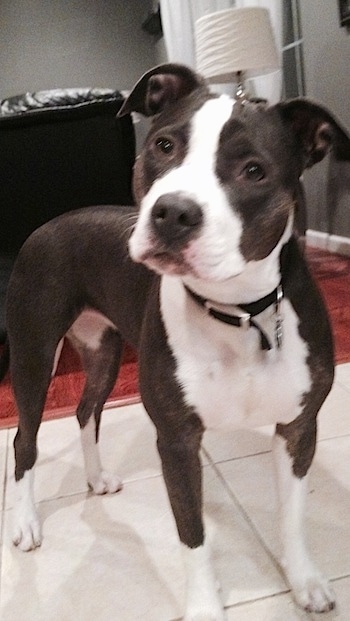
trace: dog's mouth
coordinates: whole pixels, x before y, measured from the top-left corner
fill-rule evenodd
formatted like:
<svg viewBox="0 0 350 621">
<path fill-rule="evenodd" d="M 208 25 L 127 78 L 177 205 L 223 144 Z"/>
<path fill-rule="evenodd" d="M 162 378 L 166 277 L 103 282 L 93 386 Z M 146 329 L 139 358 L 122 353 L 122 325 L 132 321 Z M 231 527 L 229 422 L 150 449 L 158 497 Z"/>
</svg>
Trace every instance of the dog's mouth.
<svg viewBox="0 0 350 621">
<path fill-rule="evenodd" d="M 181 252 L 175 254 L 175 252 L 163 250 L 159 251 L 156 250 L 145 253 L 139 260 L 139 261 L 158 274 L 165 275 L 165 274 L 183 276 L 191 274 L 194 275 L 193 269 L 183 257 Z"/>
<path fill-rule="evenodd" d="M 210 282 L 223 282 L 240 274 L 244 268 L 245 262 L 237 251 L 232 250 L 227 252 L 224 244 L 213 244 L 210 239 L 197 238 L 190 240 L 185 243 L 175 242 L 171 244 L 166 244 L 150 235 L 136 236 L 132 236 L 129 241 L 129 250 L 131 258 L 137 263 L 141 263 L 151 270 L 160 275 L 168 275 L 184 277 L 192 277 L 198 280 Z"/>
<path fill-rule="evenodd" d="M 160 275 L 167 275 L 185 277 L 189 277 L 209 282 L 224 282 L 238 276 L 242 271 L 241 267 L 235 271 L 229 270 L 228 272 L 218 265 L 218 266 L 202 264 L 197 265 L 186 258 L 185 254 L 180 251 L 177 253 L 170 251 L 163 250 L 159 251 L 149 251 L 142 256 L 137 261 L 142 263 L 150 269 Z"/>
</svg>

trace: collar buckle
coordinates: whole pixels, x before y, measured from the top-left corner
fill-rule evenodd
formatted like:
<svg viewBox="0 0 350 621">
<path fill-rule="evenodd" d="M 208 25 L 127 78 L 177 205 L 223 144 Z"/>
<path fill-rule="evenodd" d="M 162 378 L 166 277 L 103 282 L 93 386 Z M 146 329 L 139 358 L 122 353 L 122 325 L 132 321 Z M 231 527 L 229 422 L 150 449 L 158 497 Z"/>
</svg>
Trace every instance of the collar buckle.
<svg viewBox="0 0 350 621">
<path fill-rule="evenodd" d="M 283 316 L 281 310 L 281 304 L 284 296 L 283 291 L 282 285 L 280 283 L 277 288 L 277 292 L 275 306 L 275 340 L 277 349 L 281 349 L 283 342 Z"/>
<path fill-rule="evenodd" d="M 239 317 L 240 327 L 245 331 L 246 331 L 250 328 L 250 324 L 251 316 L 249 313 L 243 312 L 239 310 L 237 313 L 238 319 Z"/>
<path fill-rule="evenodd" d="M 243 310 L 239 306 L 233 305 L 228 305 L 212 302 L 209 300 L 204 300 L 204 306 L 208 312 L 221 313 L 229 317 L 235 317 L 237 320 L 237 326 L 241 328 L 245 331 L 249 329 L 250 326 L 251 314 Z M 227 315 L 229 310 L 233 315 Z"/>
</svg>

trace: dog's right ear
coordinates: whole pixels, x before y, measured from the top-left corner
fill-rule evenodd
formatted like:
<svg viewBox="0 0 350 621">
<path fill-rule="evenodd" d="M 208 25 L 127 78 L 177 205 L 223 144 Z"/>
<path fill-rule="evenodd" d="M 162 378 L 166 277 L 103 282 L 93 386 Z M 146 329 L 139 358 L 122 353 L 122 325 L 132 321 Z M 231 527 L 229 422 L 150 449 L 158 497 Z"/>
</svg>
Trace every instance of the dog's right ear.
<svg viewBox="0 0 350 621">
<path fill-rule="evenodd" d="M 118 117 L 133 112 L 138 112 L 146 116 L 151 116 L 162 111 L 165 106 L 170 103 L 176 101 L 189 94 L 197 88 L 208 89 L 203 78 L 188 67 L 180 64 L 169 63 L 160 65 L 145 73 L 137 83 L 124 103 L 118 113 Z"/>
<path fill-rule="evenodd" d="M 324 107 L 316 103 L 304 98 L 299 98 L 277 104 L 276 106 L 285 121 L 289 123 L 295 135 L 300 142 L 304 156 L 304 168 L 308 168 L 312 166 L 323 159 L 328 152 L 332 149 L 335 155 L 336 159 L 350 161 L 350 136 L 337 119 Z"/>
</svg>

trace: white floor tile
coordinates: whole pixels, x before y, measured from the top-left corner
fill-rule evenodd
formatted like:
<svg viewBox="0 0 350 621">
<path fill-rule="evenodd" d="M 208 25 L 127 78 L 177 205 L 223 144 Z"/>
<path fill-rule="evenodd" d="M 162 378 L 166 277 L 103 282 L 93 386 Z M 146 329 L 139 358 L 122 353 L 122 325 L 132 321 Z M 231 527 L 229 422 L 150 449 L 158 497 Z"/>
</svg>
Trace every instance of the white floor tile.
<svg viewBox="0 0 350 621">
<path fill-rule="evenodd" d="M 8 430 L 1 430 L 0 433 L 0 510 L 3 508 L 4 494 L 6 483 L 6 467 L 8 447 Z"/>
<path fill-rule="evenodd" d="M 308 499 L 306 524 L 310 551 L 321 571 L 330 578 L 334 578 L 350 574 L 350 481 L 350 436 L 331 440 L 325 440 L 319 443 L 315 460 L 311 472 Z M 277 501 L 274 480 L 274 472 L 271 453 L 219 464 L 218 469 L 275 557 L 279 559 L 280 553 L 277 531 Z"/>
<path fill-rule="evenodd" d="M 177 534 L 162 479 L 154 429 L 141 404 L 106 411 L 103 415 L 100 444 L 104 467 L 120 474 L 125 484 L 123 492 L 114 496 L 96 497 L 87 492 L 78 425 L 74 417 L 42 424 L 39 437 L 39 459 L 36 474 L 36 494 L 44 531 L 44 541 L 41 549 L 26 555 L 14 548 L 10 542 L 13 493 L 11 481 L 14 462 L 11 444 L 15 431 L 0 431 L 0 479 L 3 485 L 0 497 L 0 505 L 6 488 L 1 564 L 1 593 L 0 616 L 2 621 L 102 621 L 173 621 L 180 618 L 183 611 L 184 579 Z M 273 426 L 227 433 L 206 432 L 204 446 L 220 475 L 210 466 L 204 467 L 204 489 L 205 511 L 214 565 L 222 588 L 221 595 L 230 621 L 321 621 L 320 615 L 307 615 L 294 605 L 288 589 L 273 560 L 279 553 L 277 538 L 277 506 L 270 449 Z M 319 440 L 311 475 L 308 499 L 307 530 L 312 554 L 323 573 L 332 579 L 338 602 L 337 611 L 321 616 L 323 621 L 348 621 L 350 609 L 350 364 L 337 366 L 335 384 L 320 413 Z M 269 552 L 261 545 L 262 540 Z"/>
<path fill-rule="evenodd" d="M 232 608 L 227 611 L 227 621 L 348 621 L 350 608 L 350 578 L 336 580 L 332 585 L 337 597 L 337 608 L 333 611 L 323 614 L 311 614 L 304 612 L 293 603 L 289 595 L 279 595 L 261 600 L 253 603 L 245 604 Z"/>
<path fill-rule="evenodd" d="M 257 538 L 249 523 L 242 515 L 228 493 L 224 491 L 219 479 L 212 469 L 208 467 L 205 471 L 205 478 L 204 495 L 206 522 L 212 543 L 213 561 L 222 590 L 222 599 L 226 606 L 242 601 L 285 590 L 286 586 L 284 580 Z"/>
<path fill-rule="evenodd" d="M 274 426 L 267 426 L 254 429 L 243 429 L 219 431 L 209 429 L 205 432 L 203 445 L 210 458 L 216 463 L 224 461 L 267 452 L 271 451 L 271 440 L 274 433 Z"/>
<path fill-rule="evenodd" d="M 331 391 L 320 410 L 318 417 L 318 439 L 322 439 L 338 437 L 345 435 L 350 435 L 350 386 L 348 390 L 340 383 L 336 380 Z"/>
<path fill-rule="evenodd" d="M 103 467 L 118 474 L 124 482 L 159 475 L 161 470 L 156 444 L 154 427 L 140 404 L 107 410 L 103 413 L 100 436 L 100 451 Z M 41 425 L 38 436 L 38 447 L 39 455 L 35 475 L 35 495 L 37 501 L 83 492 L 87 490 L 80 439 L 79 426 L 75 417 L 46 422 Z M 13 450 L 11 446 L 8 468 L 9 476 L 13 480 L 14 462 Z M 13 506 L 13 486 L 10 483 L 6 500 L 6 508 Z M 11 430 L 11 444 L 16 431 Z"/>
<path fill-rule="evenodd" d="M 22 553 L 10 544 L 10 524 L 11 512 L 6 512 L 0 617 L 4 621 L 16 621 L 24 618 L 28 621 L 93 621 L 109 621 L 114 618 L 123 621 L 169 619 L 180 613 L 177 604 L 181 587 L 180 557 L 173 523 L 166 505 L 166 499 L 161 477 L 127 484 L 122 492 L 115 496 L 96 497 L 89 494 L 81 494 L 41 503 L 39 507 L 43 524 L 44 540 L 41 548 L 31 553 Z M 165 538 L 166 544 L 163 551 L 161 543 Z"/>
<path fill-rule="evenodd" d="M 5 495 L 7 482 L 6 473 L 6 469 L 8 446 L 8 430 L 1 430 L 0 433 L 0 533 L 2 536 L 3 528 L 3 518 L 4 514 L 3 510 L 5 502 Z M 0 571 L 1 573 L 2 559 L 2 541 L 0 536 Z M 0 590 L 1 588 L 1 580 L 0 582 Z"/>
<path fill-rule="evenodd" d="M 115 496 L 95 497 L 89 494 L 82 494 L 40 503 L 39 510 L 43 523 L 44 541 L 41 548 L 31 553 L 22 553 L 10 544 L 11 528 L 11 511 L 6 511 L 2 576 L 2 595 L 0 613 L 1 621 L 16 621 L 25 616 L 26 621 L 71 621 L 73 608 L 75 621 L 109 621 L 115 618 L 119 621 L 169 621 L 180 616 L 183 609 L 184 590 L 182 564 L 177 535 L 161 477 L 127 483 L 123 491 Z M 210 467 L 205 467 L 205 503 L 209 537 L 212 542 L 213 560 L 222 588 L 223 601 L 228 605 L 281 592 L 286 588 L 283 580 L 266 553 Z"/>
<path fill-rule="evenodd" d="M 347 388 L 350 390 L 350 362 L 348 363 L 341 364 L 336 366 L 335 373 L 335 380 L 341 383 Z"/>
</svg>

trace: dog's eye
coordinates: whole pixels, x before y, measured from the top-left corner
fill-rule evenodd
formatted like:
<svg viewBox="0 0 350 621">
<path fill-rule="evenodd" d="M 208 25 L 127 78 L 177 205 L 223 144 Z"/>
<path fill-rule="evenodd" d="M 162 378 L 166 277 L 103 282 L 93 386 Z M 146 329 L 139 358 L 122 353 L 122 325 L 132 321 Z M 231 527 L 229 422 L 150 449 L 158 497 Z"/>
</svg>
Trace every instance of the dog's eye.
<svg viewBox="0 0 350 621">
<path fill-rule="evenodd" d="M 247 179 L 251 181 L 256 181 L 254 182 L 260 181 L 265 178 L 265 172 L 263 168 L 258 164 L 254 162 L 250 162 L 244 169 L 244 174 Z"/>
<path fill-rule="evenodd" d="M 161 137 L 156 140 L 156 146 L 165 154 L 169 154 L 173 151 L 174 145 L 174 143 L 170 140 L 169 139 L 164 137 Z"/>
</svg>

